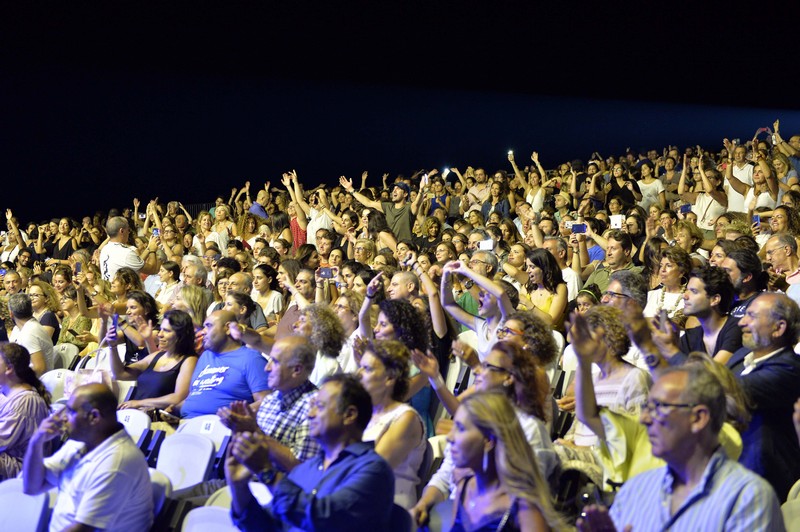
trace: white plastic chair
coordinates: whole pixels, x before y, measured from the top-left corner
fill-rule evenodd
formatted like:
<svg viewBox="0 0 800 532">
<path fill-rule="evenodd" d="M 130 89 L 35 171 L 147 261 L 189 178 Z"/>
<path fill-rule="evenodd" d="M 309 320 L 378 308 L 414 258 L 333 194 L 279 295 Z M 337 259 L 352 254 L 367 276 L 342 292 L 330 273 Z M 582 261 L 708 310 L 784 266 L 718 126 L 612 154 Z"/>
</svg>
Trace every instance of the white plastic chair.
<svg viewBox="0 0 800 532">
<path fill-rule="evenodd" d="M 800 532 L 800 500 L 794 499 L 796 500 L 790 500 L 784 503 L 781 507 L 784 523 L 787 532 Z"/>
<path fill-rule="evenodd" d="M 212 468 L 214 457 L 214 444 L 210 438 L 201 435 L 186 433 L 177 433 L 166 438 L 161 446 L 157 460 L 156 469 L 164 473 L 170 480 L 174 489 L 178 490 L 195 485 L 208 479 Z"/>
<path fill-rule="evenodd" d="M 24 495 L 22 479 L 14 478 L 0 483 L 0 515 L 2 515 L 2 529 L 17 532 L 37 532 L 46 530 L 48 524 L 49 496 L 47 492 L 36 495 Z"/>
<path fill-rule="evenodd" d="M 795 500 L 796 499 L 800 498 L 800 480 L 798 480 L 791 488 L 787 497 L 787 501 Z"/>
<path fill-rule="evenodd" d="M 232 495 L 229 486 L 226 486 L 213 493 L 206 502 L 204 506 L 211 506 L 230 509 L 232 502 Z M 272 501 L 272 495 L 267 486 L 259 482 L 249 482 L 250 491 L 261 506 L 266 506 Z"/>
<path fill-rule="evenodd" d="M 177 429 L 177 433 L 198 434 L 206 437 L 212 440 L 215 448 L 215 452 L 219 452 L 225 442 L 231 435 L 231 430 L 223 425 L 220 418 L 214 414 L 209 414 L 195 417 L 190 419 L 182 420 Z"/>
<path fill-rule="evenodd" d="M 117 410 L 117 420 L 124 425 L 126 431 L 133 441 L 138 445 L 141 441 L 143 434 L 150 430 L 151 420 L 149 416 L 141 410 L 133 409 Z"/>
<path fill-rule="evenodd" d="M 233 523 L 230 516 L 230 510 L 215 506 L 203 506 L 191 510 L 186 516 L 181 527 L 182 532 L 238 532 L 238 528 Z"/>
<path fill-rule="evenodd" d="M 78 356 L 80 350 L 76 345 L 69 343 L 64 343 L 55 345 L 53 350 L 54 356 L 54 369 L 68 369 L 71 363 L 76 356 Z"/>
<path fill-rule="evenodd" d="M 172 485 L 168 477 L 163 473 L 153 468 L 149 468 L 149 472 L 153 490 L 154 510 L 154 514 L 157 516 L 161 510 L 166 499 L 172 495 Z"/>
<path fill-rule="evenodd" d="M 64 397 L 64 387 L 67 376 L 73 376 L 74 372 L 64 369 L 54 369 L 43 374 L 40 379 L 47 390 L 50 393 L 52 401 L 55 402 Z"/>
<path fill-rule="evenodd" d="M 119 403 L 125 402 L 132 390 L 136 388 L 137 381 L 133 380 L 114 380 L 115 385 L 117 390 L 117 397 Z"/>
</svg>

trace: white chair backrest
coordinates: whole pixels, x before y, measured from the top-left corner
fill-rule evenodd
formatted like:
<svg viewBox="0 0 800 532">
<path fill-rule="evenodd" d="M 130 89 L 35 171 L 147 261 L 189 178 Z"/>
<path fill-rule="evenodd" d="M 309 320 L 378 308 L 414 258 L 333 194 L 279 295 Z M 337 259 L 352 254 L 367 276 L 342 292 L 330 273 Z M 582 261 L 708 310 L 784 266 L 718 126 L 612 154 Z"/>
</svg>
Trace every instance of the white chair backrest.
<svg viewBox="0 0 800 532">
<path fill-rule="evenodd" d="M 68 375 L 74 375 L 74 372 L 66 369 L 54 369 L 43 374 L 40 379 L 45 387 L 51 395 L 52 402 L 55 402 L 64 397 L 64 387 L 66 379 Z"/>
<path fill-rule="evenodd" d="M 785 527 L 787 532 L 800 532 L 800 500 L 794 499 L 796 500 L 789 500 L 782 505 L 781 508 Z"/>
<path fill-rule="evenodd" d="M 161 446 L 158 457 L 156 469 L 164 473 L 171 481 L 173 489 L 177 490 L 195 485 L 208 479 L 212 468 L 215 454 L 213 441 L 207 437 L 198 434 L 182 433 L 176 433 L 166 438 Z"/>
<path fill-rule="evenodd" d="M 226 437 L 231 436 L 231 430 L 224 426 L 217 415 L 210 414 L 183 420 L 177 429 L 177 433 L 183 433 L 198 434 L 206 437 L 210 439 L 214 442 L 215 452 L 219 451 Z"/>
<path fill-rule="evenodd" d="M 798 480 L 791 488 L 787 497 L 787 501 L 788 501 L 800 498 L 800 480 Z"/>
<path fill-rule="evenodd" d="M 150 417 L 142 411 L 137 409 L 125 409 L 117 411 L 117 420 L 124 425 L 126 431 L 134 442 L 138 442 L 143 432 L 150 430 L 151 421 Z"/>
<path fill-rule="evenodd" d="M 229 486 L 224 486 L 213 493 L 207 500 L 204 506 L 215 507 L 230 509 L 232 502 L 232 494 Z"/>
<path fill-rule="evenodd" d="M 191 510 L 186 516 L 181 527 L 182 532 L 238 532 L 238 528 L 233 523 L 228 509 L 215 506 L 203 506 Z"/>
<path fill-rule="evenodd" d="M 132 380 L 114 380 L 115 385 L 116 383 L 118 401 L 121 403 L 127 399 L 127 396 L 131 389 L 136 387 L 138 381 Z"/>
<path fill-rule="evenodd" d="M 80 350 L 76 345 L 69 343 L 64 343 L 54 346 L 54 368 L 59 369 L 64 368 L 68 368 L 74 358 L 78 355 Z"/>
<path fill-rule="evenodd" d="M 172 485 L 168 477 L 163 473 L 153 468 L 148 468 L 153 489 L 154 507 L 154 514 L 157 515 L 160 511 L 166 499 L 172 495 Z"/>
<path fill-rule="evenodd" d="M 230 509 L 232 502 L 232 494 L 228 485 L 214 492 L 205 503 L 205 506 L 211 506 Z M 265 484 L 258 482 L 249 482 L 249 487 L 251 492 L 261 507 L 269 505 L 272 499 L 272 495 L 269 489 Z"/>
<path fill-rule="evenodd" d="M 14 478 L 0 483 L 0 515 L 2 515 L 2 529 L 17 532 L 38 532 L 47 528 L 49 496 L 47 492 L 36 495 L 25 495 L 22 488 L 22 479 Z"/>
</svg>

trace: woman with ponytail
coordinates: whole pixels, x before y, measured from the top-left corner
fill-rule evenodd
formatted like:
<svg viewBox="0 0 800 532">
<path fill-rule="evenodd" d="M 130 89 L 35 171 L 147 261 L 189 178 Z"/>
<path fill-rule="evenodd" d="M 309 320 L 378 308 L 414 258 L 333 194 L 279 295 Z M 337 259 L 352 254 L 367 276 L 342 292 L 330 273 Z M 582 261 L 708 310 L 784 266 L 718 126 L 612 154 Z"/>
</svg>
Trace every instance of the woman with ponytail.
<svg viewBox="0 0 800 532">
<path fill-rule="evenodd" d="M 0 481 L 16 477 L 21 470 L 23 458 L 29 441 L 39 425 L 49 414 L 50 395 L 30 367 L 30 353 L 23 347 L 13 343 L 0 343 L 0 390 L 6 399 L 0 406 Z"/>
</svg>

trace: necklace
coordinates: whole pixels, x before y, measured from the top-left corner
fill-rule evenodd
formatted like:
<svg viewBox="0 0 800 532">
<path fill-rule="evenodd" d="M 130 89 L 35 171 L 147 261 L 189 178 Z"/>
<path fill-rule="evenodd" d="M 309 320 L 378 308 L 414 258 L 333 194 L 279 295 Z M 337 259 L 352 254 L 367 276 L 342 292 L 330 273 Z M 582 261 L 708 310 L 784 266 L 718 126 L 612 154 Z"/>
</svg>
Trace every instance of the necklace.
<svg viewBox="0 0 800 532">
<path fill-rule="evenodd" d="M 683 299 L 684 294 L 686 289 L 685 285 L 681 285 L 681 291 L 672 309 L 668 310 L 667 313 L 668 315 L 672 315 L 677 309 Z M 666 289 L 662 286 L 659 304 L 656 311 L 658 314 L 664 307 L 666 293 Z"/>
</svg>

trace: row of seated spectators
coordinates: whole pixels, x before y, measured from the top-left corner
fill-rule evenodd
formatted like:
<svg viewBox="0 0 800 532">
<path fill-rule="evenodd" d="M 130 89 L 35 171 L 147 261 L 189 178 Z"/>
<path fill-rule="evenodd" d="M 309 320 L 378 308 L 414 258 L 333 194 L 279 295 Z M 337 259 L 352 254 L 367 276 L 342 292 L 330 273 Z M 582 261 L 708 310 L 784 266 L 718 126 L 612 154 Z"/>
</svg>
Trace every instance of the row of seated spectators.
<svg viewBox="0 0 800 532">
<path fill-rule="evenodd" d="M 365 172 L 359 188 L 343 177 L 337 187 L 303 187 L 295 171 L 282 175 L 283 188 L 267 185 L 251 200 L 249 183 L 194 220 L 180 202 L 140 206 L 84 219 L 21 227 L 10 210 L 3 256 L 3 330 L 25 355 L 6 346 L 1 357 L 9 368 L 0 418 L 4 479 L 19 474 L 26 445 L 47 411 L 38 377 L 54 369 L 63 350 L 78 355 L 67 364 L 93 359 L 91 378 L 137 381 L 136 391 L 120 407 L 172 413 L 179 420 L 215 413 L 235 434 L 265 434 L 269 463 L 283 476 L 320 452 L 320 443 L 308 426 L 308 411 L 317 391 L 333 374 L 356 373 L 372 401 L 372 417 L 363 435 L 395 472 L 395 500 L 421 524 L 436 503 L 451 498 L 457 501 L 453 515 L 466 529 L 490 515 L 524 526 L 532 516 L 554 529 L 565 525 L 551 501 L 563 488 L 564 470 L 578 471 L 603 491 L 612 491 L 637 475 L 671 463 L 670 442 L 637 430 L 639 416 L 647 428 L 674 413 L 652 396 L 667 368 L 700 367 L 720 383 L 727 399 L 725 423 L 715 431 L 725 455 L 765 478 L 782 501 L 800 474 L 789 457 L 799 450 L 792 415 L 800 366 L 792 349 L 798 341 L 799 186 L 796 171 L 800 135 L 783 142 L 776 122 L 774 138 L 737 145 L 725 140 L 720 151 L 668 149 L 605 159 L 595 153 L 586 165 L 576 160 L 546 172 L 534 151 L 531 166 L 520 168 L 510 153 L 511 170 L 488 175 L 482 168 L 431 170 L 369 188 Z M 443 463 L 423 491 L 426 439 L 448 434 Z M 517 431 L 497 426 L 508 403 Z M 468 435 L 471 427 L 493 444 L 478 449 Z M 521 434 L 529 446 L 499 445 L 496 441 Z M 212 484 L 182 495 L 193 498 L 219 486 Z M 485 493 L 482 487 L 494 474 L 497 485 Z M 511 472 L 507 464 L 534 464 Z M 478 392 L 500 392 L 500 401 Z"/>
</svg>

